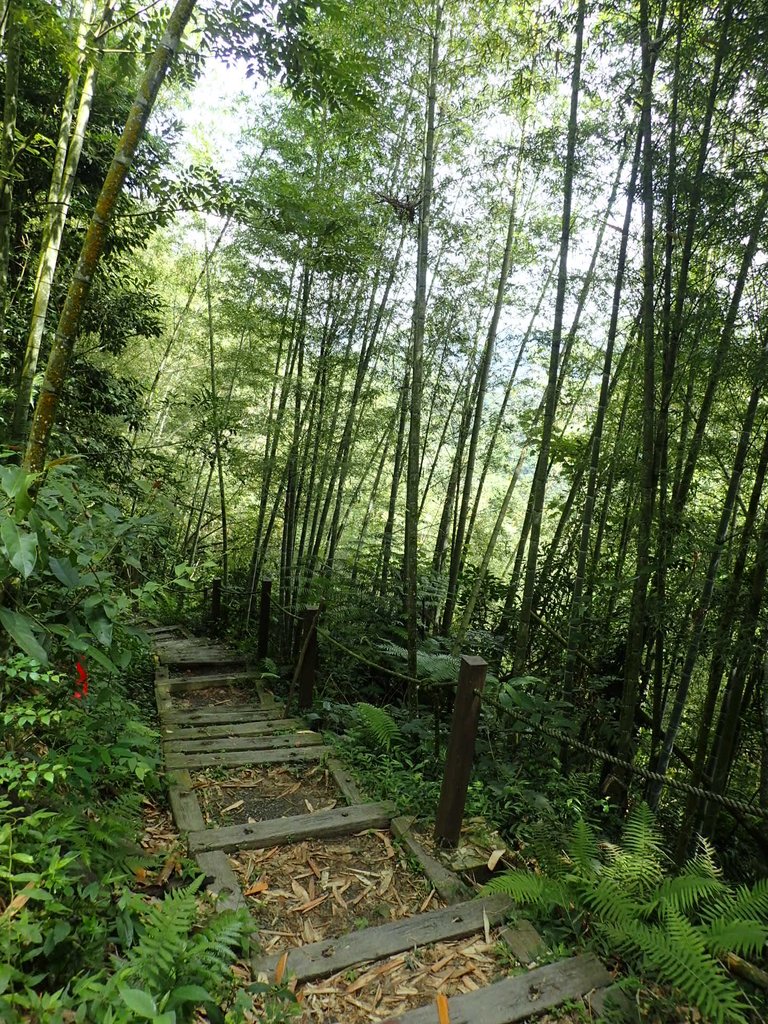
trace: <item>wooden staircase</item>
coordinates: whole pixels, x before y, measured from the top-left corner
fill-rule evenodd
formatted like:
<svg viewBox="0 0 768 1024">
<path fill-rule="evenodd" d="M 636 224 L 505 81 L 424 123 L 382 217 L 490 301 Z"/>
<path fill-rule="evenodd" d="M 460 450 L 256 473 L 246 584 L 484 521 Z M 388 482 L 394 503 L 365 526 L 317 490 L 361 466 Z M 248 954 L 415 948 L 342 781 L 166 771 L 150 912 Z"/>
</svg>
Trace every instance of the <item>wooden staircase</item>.
<svg viewBox="0 0 768 1024">
<path fill-rule="evenodd" d="M 186 833 L 190 855 L 195 857 L 221 910 L 249 905 L 227 854 L 280 847 L 305 841 L 326 842 L 370 830 L 385 830 L 398 841 L 447 905 L 384 924 L 364 927 L 344 935 L 254 957 L 251 971 L 274 979 L 280 960 L 297 987 L 366 965 L 373 979 L 386 959 L 444 942 L 484 933 L 501 925 L 513 906 L 507 896 L 474 897 L 464 881 L 433 858 L 411 832 L 408 820 L 396 817 L 391 804 L 366 801 L 344 768 L 301 719 L 286 716 L 279 702 L 233 650 L 184 635 L 173 626 L 150 630 L 159 662 L 155 685 L 173 813 L 179 831 Z M 327 810 L 208 828 L 195 790 L 190 770 L 313 763 L 325 763 L 346 803 Z M 448 997 L 450 1024 L 512 1024 L 544 1013 L 563 1003 L 602 991 L 612 980 L 604 966 L 590 953 L 539 966 L 503 978 L 476 990 Z M 540 939 L 525 921 L 520 926 L 502 928 L 500 935 L 523 967 L 535 959 Z M 367 1020 L 392 1024 L 438 1024 L 438 1009 L 433 1001 L 393 1017 L 374 1013 Z M 183 706 L 190 694 L 207 703 L 201 707 Z M 216 705 L 216 698 L 243 691 L 241 697 Z"/>
</svg>

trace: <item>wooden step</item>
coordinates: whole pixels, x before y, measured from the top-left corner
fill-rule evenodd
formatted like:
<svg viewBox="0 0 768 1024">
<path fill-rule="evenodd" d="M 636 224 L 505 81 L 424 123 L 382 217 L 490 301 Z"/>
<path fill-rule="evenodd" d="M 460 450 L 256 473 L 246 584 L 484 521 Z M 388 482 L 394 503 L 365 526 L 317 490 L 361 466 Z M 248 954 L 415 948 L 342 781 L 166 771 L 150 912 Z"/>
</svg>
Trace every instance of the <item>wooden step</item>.
<svg viewBox="0 0 768 1024">
<path fill-rule="evenodd" d="M 191 854 L 219 850 L 231 852 L 241 849 L 263 848 L 289 844 L 307 839 L 327 839 L 346 835 L 369 829 L 387 828 L 394 812 L 394 806 L 388 803 L 367 803 L 320 811 L 310 814 L 288 816 L 244 825 L 235 825 L 189 833 L 189 847 Z"/>
<path fill-rule="evenodd" d="M 254 692 L 258 693 L 260 688 L 256 684 L 259 678 L 258 674 L 249 672 L 233 672 L 229 673 L 218 673 L 205 675 L 185 676 L 172 676 L 162 682 L 171 694 L 193 691 L 215 687 L 224 687 L 242 684 L 251 684 L 254 688 Z"/>
<path fill-rule="evenodd" d="M 329 751 L 325 745 L 246 751 L 222 751 L 210 753 L 196 753 L 183 756 L 178 754 L 168 755 L 167 766 L 189 769 L 212 767 L 231 768 L 245 766 L 287 764 L 318 760 L 326 756 Z"/>
<path fill-rule="evenodd" d="M 256 734 L 197 738 L 178 738 L 164 741 L 164 748 L 169 755 L 178 753 L 191 754 L 202 752 L 265 750 L 299 746 L 312 746 L 322 743 L 322 739 L 317 733 L 310 730 L 288 731 L 273 730 L 269 732 L 265 731 Z"/>
<path fill-rule="evenodd" d="M 275 734 L 292 730 L 299 730 L 306 724 L 299 719 L 291 718 L 273 718 L 263 721 L 235 722 L 231 723 L 207 725 L 196 727 L 168 726 L 163 728 L 162 732 L 167 746 L 171 749 L 178 749 L 177 744 L 186 740 L 201 740 L 211 738 L 239 737 L 254 736 L 262 734 Z"/>
<path fill-rule="evenodd" d="M 437 942 L 454 940 L 484 930 L 484 912 L 491 925 L 499 924 L 513 907 L 513 901 L 503 893 L 481 899 L 474 899 L 438 910 L 419 914 L 383 925 L 362 929 L 336 939 L 325 940 L 288 950 L 287 973 L 301 983 L 318 979 L 370 961 L 377 961 L 401 952 Z M 282 953 L 253 959 L 253 973 L 265 972 L 271 981 Z"/>
<path fill-rule="evenodd" d="M 566 1001 L 579 998 L 610 983 L 611 975 L 593 954 L 585 954 L 534 969 L 469 993 L 453 996 L 448 1001 L 450 1024 L 511 1024 L 542 1013 Z M 397 1024 L 435 1024 L 437 1017 L 434 1003 L 408 1012 L 396 1018 Z"/>
<path fill-rule="evenodd" d="M 284 713 L 281 708 L 268 709 L 249 704 L 237 705 L 226 704 L 219 707 L 215 706 L 210 706 L 203 708 L 185 709 L 177 709 L 162 713 L 162 723 L 182 728 L 196 728 L 200 726 L 264 722 L 280 719 Z"/>
<path fill-rule="evenodd" d="M 184 745 L 179 749 L 166 752 L 166 765 L 169 769 L 211 766 L 216 765 L 226 766 L 232 764 L 232 758 L 236 758 L 235 764 L 265 763 L 261 755 L 268 755 L 275 752 L 290 752 L 300 748 L 314 748 L 322 745 L 321 739 L 316 733 L 308 731 L 275 736 L 261 736 L 247 737 L 243 739 L 212 739 L 204 742 L 203 750 L 196 747 L 188 748 L 187 743 L 195 744 L 199 741 L 183 741 Z M 234 743 L 234 750 L 230 745 Z"/>
</svg>

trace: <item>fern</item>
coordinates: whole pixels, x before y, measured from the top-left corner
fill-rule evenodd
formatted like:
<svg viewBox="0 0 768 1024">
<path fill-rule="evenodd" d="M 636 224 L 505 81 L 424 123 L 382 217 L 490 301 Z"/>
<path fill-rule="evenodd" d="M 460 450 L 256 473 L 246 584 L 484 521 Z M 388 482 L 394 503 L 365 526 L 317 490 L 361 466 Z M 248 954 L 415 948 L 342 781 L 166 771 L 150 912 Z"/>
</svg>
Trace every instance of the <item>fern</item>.
<svg viewBox="0 0 768 1024">
<path fill-rule="evenodd" d="M 589 915 L 591 932 L 598 941 L 621 953 L 640 976 L 647 976 L 674 988 L 685 1001 L 695 1005 L 711 1024 L 745 1024 L 747 1005 L 741 989 L 717 960 L 729 953 L 758 957 L 768 945 L 768 880 L 733 889 L 722 878 L 709 845 L 701 841 L 696 854 L 677 876 L 664 876 L 666 860 L 652 815 L 646 808 L 638 808 L 628 819 L 619 844 L 598 843 L 593 828 L 583 822 L 577 824 L 561 857 L 553 850 L 538 859 L 547 874 L 535 875 L 517 870 L 500 875 L 485 887 L 485 892 L 505 892 L 520 904 L 534 907 L 545 917 L 558 907 L 574 919 Z"/>
<path fill-rule="evenodd" d="M 437 681 L 456 680 L 460 665 L 460 659 L 455 656 L 443 653 L 417 650 L 417 675 L 427 681 Z M 408 656 L 406 649 L 388 641 L 379 644 L 378 649 L 386 656 L 407 664 Z"/>
<path fill-rule="evenodd" d="M 393 743 L 400 739 L 400 733 L 398 725 L 389 713 L 384 709 L 364 702 L 360 702 L 355 705 L 360 720 L 366 731 L 375 742 L 385 750 L 389 751 Z"/>
</svg>

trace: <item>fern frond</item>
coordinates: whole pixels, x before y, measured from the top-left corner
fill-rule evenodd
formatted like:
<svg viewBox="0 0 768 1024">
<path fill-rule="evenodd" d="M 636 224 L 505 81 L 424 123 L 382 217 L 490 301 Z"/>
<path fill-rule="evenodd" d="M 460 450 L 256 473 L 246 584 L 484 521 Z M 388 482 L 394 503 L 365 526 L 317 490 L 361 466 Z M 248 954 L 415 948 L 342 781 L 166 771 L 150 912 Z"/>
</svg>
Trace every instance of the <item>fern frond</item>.
<svg viewBox="0 0 768 1024">
<path fill-rule="evenodd" d="M 387 751 L 391 750 L 392 743 L 400 738 L 400 731 L 397 724 L 390 714 L 385 709 L 364 702 L 360 702 L 355 705 L 360 720 L 365 729 L 376 742 Z"/>
<path fill-rule="evenodd" d="M 616 925 L 626 921 L 631 921 L 637 918 L 638 908 L 637 904 L 626 890 L 611 877 L 605 876 L 595 883 L 574 881 L 574 885 L 580 897 L 580 902 L 594 915 L 604 922 L 610 925 Z"/>
<path fill-rule="evenodd" d="M 621 847 L 625 852 L 638 858 L 647 858 L 659 863 L 665 858 L 663 840 L 656 826 L 653 814 L 647 804 L 641 803 L 632 808 L 623 827 Z"/>
<path fill-rule="evenodd" d="M 655 890 L 643 909 L 643 916 L 649 917 L 654 913 L 666 906 L 689 915 L 705 901 L 711 905 L 713 899 L 727 892 L 727 887 L 719 879 L 706 875 L 702 876 L 692 873 L 687 873 L 677 876 L 665 878 Z"/>
<path fill-rule="evenodd" d="M 575 824 L 567 847 L 566 856 L 575 874 L 582 878 L 594 879 L 599 873 L 601 868 L 597 838 L 594 829 L 582 818 L 578 818 Z"/>
<path fill-rule="evenodd" d="M 564 885 L 557 880 L 540 875 L 536 875 L 524 870 L 512 870 L 503 873 L 489 881 L 481 890 L 481 894 L 503 893 L 511 897 L 515 902 L 525 906 L 535 906 L 547 912 L 558 906 L 568 905 L 569 901 Z"/>
<path fill-rule="evenodd" d="M 756 919 L 768 923 L 768 878 L 763 878 L 750 887 L 743 884 L 736 889 L 733 901 L 730 907 L 728 916 L 732 919 Z"/>
<path fill-rule="evenodd" d="M 726 920 L 721 918 L 710 922 L 705 928 L 699 928 L 706 949 L 715 956 L 728 952 L 734 952 L 746 956 L 757 956 L 763 952 L 768 941 L 768 927 L 762 922 L 755 920 Z"/>
</svg>

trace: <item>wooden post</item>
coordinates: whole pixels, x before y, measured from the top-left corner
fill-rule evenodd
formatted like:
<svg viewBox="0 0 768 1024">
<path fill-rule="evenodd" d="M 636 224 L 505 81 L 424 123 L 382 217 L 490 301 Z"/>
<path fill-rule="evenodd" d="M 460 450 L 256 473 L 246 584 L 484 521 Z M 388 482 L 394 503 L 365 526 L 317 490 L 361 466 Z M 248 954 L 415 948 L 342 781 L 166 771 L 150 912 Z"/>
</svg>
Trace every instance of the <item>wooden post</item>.
<svg viewBox="0 0 768 1024">
<path fill-rule="evenodd" d="M 271 615 L 271 599 L 272 579 L 266 578 L 261 581 L 259 616 L 258 641 L 257 653 L 259 658 L 263 658 L 267 657 L 268 652 Z"/>
<path fill-rule="evenodd" d="M 221 623 L 221 614 L 222 610 L 221 599 L 221 579 L 218 578 L 213 580 L 212 584 L 211 599 L 211 626 L 213 633 L 217 632 Z"/>
<path fill-rule="evenodd" d="M 307 606 L 302 613 L 302 644 L 296 669 L 298 685 L 298 705 L 300 710 L 311 707 L 313 701 L 315 677 L 317 662 L 317 625 L 320 612 L 320 606 Z"/>
<path fill-rule="evenodd" d="M 437 844 L 446 847 L 455 847 L 459 840 L 473 760 L 482 694 L 488 665 L 482 658 L 475 656 L 462 656 L 450 736 L 447 748 L 443 782 L 436 818 L 435 837 Z"/>
</svg>

